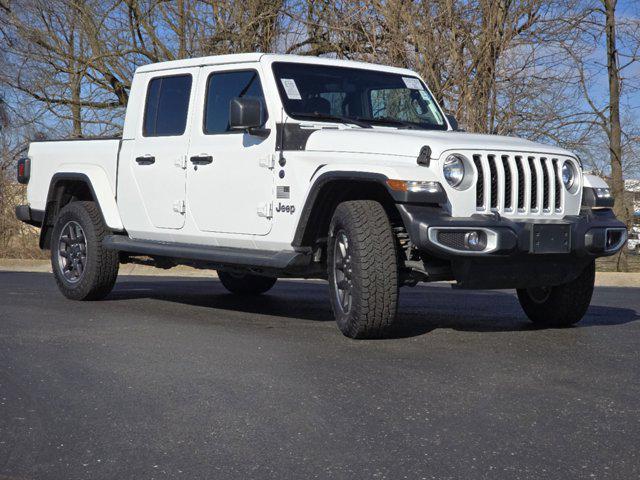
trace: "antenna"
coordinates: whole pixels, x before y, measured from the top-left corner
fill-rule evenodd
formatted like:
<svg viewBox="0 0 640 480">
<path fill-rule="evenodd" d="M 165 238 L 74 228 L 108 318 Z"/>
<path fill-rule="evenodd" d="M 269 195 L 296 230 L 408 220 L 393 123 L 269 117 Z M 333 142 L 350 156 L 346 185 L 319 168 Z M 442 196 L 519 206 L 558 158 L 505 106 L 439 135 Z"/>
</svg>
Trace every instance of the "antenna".
<svg viewBox="0 0 640 480">
<path fill-rule="evenodd" d="M 282 167 L 286 164 L 286 160 L 283 155 L 284 145 L 284 139 L 286 123 L 285 113 L 283 105 L 281 108 L 281 118 L 282 118 L 279 151 L 279 155 L 278 164 Z"/>
</svg>

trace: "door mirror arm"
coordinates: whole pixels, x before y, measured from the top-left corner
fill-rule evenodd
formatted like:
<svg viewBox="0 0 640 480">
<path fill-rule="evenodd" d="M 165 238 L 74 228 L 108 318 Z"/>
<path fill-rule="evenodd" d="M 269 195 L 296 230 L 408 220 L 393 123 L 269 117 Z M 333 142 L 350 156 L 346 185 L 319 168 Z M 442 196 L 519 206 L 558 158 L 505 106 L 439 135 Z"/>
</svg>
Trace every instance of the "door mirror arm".
<svg viewBox="0 0 640 480">
<path fill-rule="evenodd" d="M 446 114 L 446 117 L 453 131 L 464 131 L 464 130 L 460 128 L 456 118 L 451 114 Z"/>
</svg>

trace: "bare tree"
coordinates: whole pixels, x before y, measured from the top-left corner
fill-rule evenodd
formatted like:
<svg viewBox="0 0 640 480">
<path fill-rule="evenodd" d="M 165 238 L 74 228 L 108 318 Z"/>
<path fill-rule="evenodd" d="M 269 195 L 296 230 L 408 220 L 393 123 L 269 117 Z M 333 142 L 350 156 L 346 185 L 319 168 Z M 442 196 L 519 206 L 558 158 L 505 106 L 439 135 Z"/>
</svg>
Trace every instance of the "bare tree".
<svg viewBox="0 0 640 480">
<path fill-rule="evenodd" d="M 269 51 L 276 48 L 283 1 L 253 0 L 244 1 L 182 0 L 171 2 L 160 0 L 141 1 L 137 0 L 0 0 L 0 41 L 5 48 L 9 68 L 0 72 L 0 82 L 46 105 L 51 113 L 70 122 L 70 132 L 60 132 L 79 136 L 89 133 L 117 132 L 121 126 L 134 69 L 143 64 L 201 55 L 253 51 Z"/>
<path fill-rule="evenodd" d="M 622 130 L 620 116 L 620 99 L 621 91 L 620 66 L 618 62 L 618 57 L 616 27 L 616 12 L 617 0 L 602 0 L 604 9 L 605 21 L 607 66 L 608 76 L 609 96 L 608 117 L 604 123 L 609 140 L 609 144 L 611 175 L 611 187 L 615 199 L 614 210 L 618 218 L 629 225 L 631 218 L 625 196 L 625 187 L 623 175 L 622 153 Z M 618 269 L 626 271 L 628 267 L 626 256 L 626 250 L 622 249 L 618 259 Z"/>
<path fill-rule="evenodd" d="M 437 99 L 460 120 L 461 125 L 469 131 L 515 135 L 557 144 L 578 151 L 589 166 L 610 178 L 617 199 L 622 198 L 623 178 L 640 170 L 634 154 L 640 151 L 640 125 L 630 103 L 629 93 L 640 88 L 640 75 L 625 74 L 637 66 L 640 32 L 638 16 L 616 17 L 616 0 L 244 0 L 0 0 L 0 40 L 3 66 L 0 70 L 0 87 L 5 89 L 9 116 L 32 121 L 32 127 L 11 128 L 12 142 L 22 143 L 36 132 L 47 137 L 117 133 L 121 128 L 134 70 L 142 64 L 205 55 L 253 51 L 298 53 L 369 61 L 411 68 L 423 74 Z M 616 200 L 616 214 L 628 221 L 630 213 L 622 200 Z M 607 63 L 593 62 L 594 54 L 606 47 Z M 608 78 L 608 94 L 604 99 L 601 79 Z"/>
</svg>

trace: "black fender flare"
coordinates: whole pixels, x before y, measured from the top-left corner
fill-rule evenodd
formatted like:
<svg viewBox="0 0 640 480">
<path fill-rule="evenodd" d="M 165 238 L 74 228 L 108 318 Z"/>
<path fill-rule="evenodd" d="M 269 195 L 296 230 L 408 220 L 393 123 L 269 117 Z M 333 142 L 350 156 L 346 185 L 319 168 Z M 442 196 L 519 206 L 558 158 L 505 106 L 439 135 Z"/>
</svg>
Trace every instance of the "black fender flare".
<svg viewBox="0 0 640 480">
<path fill-rule="evenodd" d="M 102 217 L 102 212 L 101 207 L 98 202 L 96 193 L 90 179 L 85 173 L 61 172 L 53 175 L 50 182 L 43 217 L 39 241 L 39 246 L 42 250 L 48 248 L 50 233 L 54 224 L 55 218 L 59 210 L 58 206 L 59 198 L 56 198 L 58 190 L 58 183 L 65 181 L 73 181 L 85 184 L 88 188 L 91 194 L 92 199 L 96 204 Z"/>
<path fill-rule="evenodd" d="M 300 215 L 292 243 L 292 247 L 302 247 L 304 236 L 308 226 L 314 208 L 319 200 L 318 198 L 320 193 L 325 186 L 333 182 L 353 181 L 355 183 L 367 183 L 382 186 L 394 203 L 431 204 L 444 205 L 447 201 L 447 196 L 443 189 L 438 193 L 428 193 L 402 192 L 391 189 L 387 183 L 388 177 L 380 173 L 356 171 L 331 171 L 319 174 L 313 184 L 306 198 L 305 203 Z"/>
</svg>

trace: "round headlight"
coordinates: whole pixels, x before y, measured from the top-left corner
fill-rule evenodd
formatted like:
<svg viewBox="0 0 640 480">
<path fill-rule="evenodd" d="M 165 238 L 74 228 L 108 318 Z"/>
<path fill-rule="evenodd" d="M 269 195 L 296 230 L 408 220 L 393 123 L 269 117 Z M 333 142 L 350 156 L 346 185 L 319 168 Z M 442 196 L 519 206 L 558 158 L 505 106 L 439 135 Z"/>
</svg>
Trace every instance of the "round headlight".
<svg viewBox="0 0 640 480">
<path fill-rule="evenodd" d="M 444 162 L 443 169 L 444 176 L 447 182 L 454 188 L 459 186 L 462 182 L 464 178 L 465 173 L 464 162 L 462 157 L 458 155 L 452 154 L 447 157 Z"/>
<path fill-rule="evenodd" d="M 576 176 L 576 172 L 573 163 L 567 161 L 563 164 L 562 169 L 562 180 L 564 185 L 567 190 L 569 190 L 573 187 L 575 180 Z"/>
</svg>

